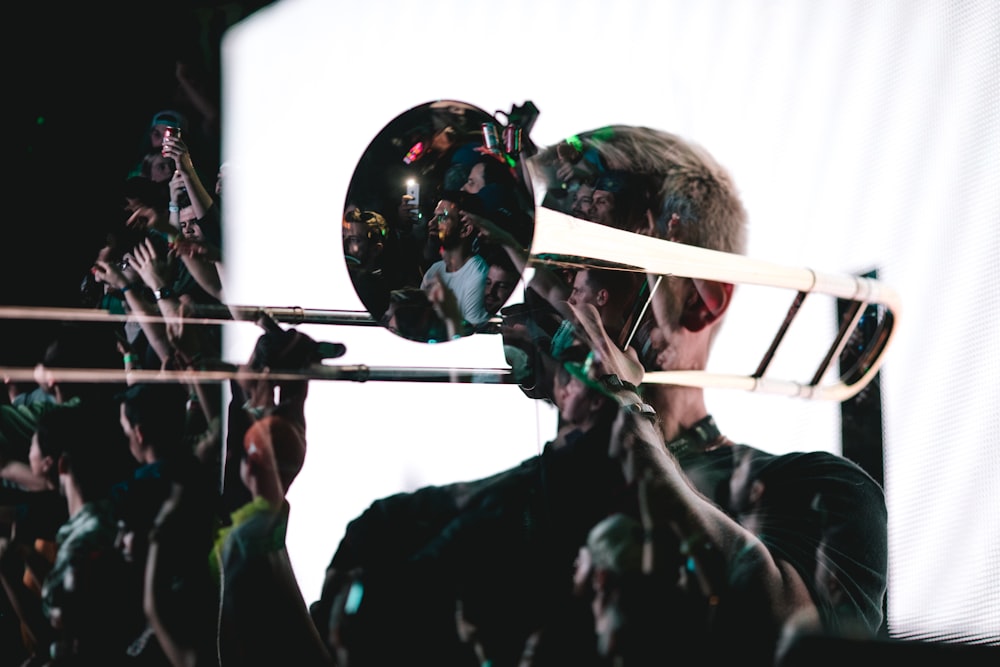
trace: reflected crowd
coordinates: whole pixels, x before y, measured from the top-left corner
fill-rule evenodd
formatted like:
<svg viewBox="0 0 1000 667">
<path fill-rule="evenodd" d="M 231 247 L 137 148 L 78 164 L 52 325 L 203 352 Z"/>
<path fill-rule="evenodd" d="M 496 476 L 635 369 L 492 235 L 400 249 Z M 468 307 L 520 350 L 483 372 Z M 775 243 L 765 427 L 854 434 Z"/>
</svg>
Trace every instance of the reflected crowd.
<svg viewBox="0 0 1000 667">
<path fill-rule="evenodd" d="M 225 361 L 217 313 L 227 313 L 222 225 L 225 171 L 209 146 L 216 110 L 201 99 L 202 116 L 167 108 L 152 115 L 135 168 L 122 178 L 123 220 L 100 241 L 81 283 L 79 311 L 109 316 L 55 327 L 41 354 L 4 362 L 33 374 L 7 378 L 0 413 L 0 562 L 3 665 L 389 665 L 639 665 L 681 662 L 793 665 L 809 638 L 872 639 L 881 637 L 887 580 L 886 506 L 882 489 L 861 467 L 845 458 L 811 450 L 781 456 L 729 440 L 710 415 L 702 388 L 642 384 L 645 371 L 704 369 L 733 293 L 733 285 L 679 276 L 651 276 L 569 257 L 537 261 L 530 252 L 537 189 L 543 207 L 590 223 L 734 254 L 745 247 L 746 213 L 727 171 L 698 145 L 670 133 L 642 127 L 607 126 L 540 148 L 530 145 L 531 114 L 508 114 L 507 122 L 458 101 L 425 104 L 399 116 L 372 142 L 349 185 L 341 222 L 344 258 L 359 298 L 374 319 L 403 338 L 436 344 L 467 335 L 500 334 L 513 379 L 528 400 L 548 401 L 559 410 L 559 426 L 539 455 L 486 478 L 432 486 L 379 498 L 344 528 L 318 600 L 303 599 L 284 542 L 291 508 L 285 497 L 305 462 L 308 370 L 323 358 L 318 342 L 257 313 L 261 332 L 249 359 Z M 125 368 L 121 382 L 98 382 L 63 371 Z M 203 372 L 226 372 L 229 392 Z"/>
</svg>

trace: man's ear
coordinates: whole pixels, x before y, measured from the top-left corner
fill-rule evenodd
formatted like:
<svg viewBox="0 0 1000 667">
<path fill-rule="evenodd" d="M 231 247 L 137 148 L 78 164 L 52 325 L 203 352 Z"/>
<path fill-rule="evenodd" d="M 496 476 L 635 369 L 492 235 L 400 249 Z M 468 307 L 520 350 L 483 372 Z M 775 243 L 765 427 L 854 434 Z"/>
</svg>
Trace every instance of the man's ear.
<svg viewBox="0 0 1000 667">
<path fill-rule="evenodd" d="M 699 331 L 720 318 L 725 312 L 730 301 L 734 286 L 733 284 L 702 279 L 690 278 L 692 287 L 686 300 L 681 318 L 681 325 L 692 331 Z"/>
<path fill-rule="evenodd" d="M 603 288 L 598 291 L 596 297 L 597 305 L 602 306 L 606 305 L 610 296 L 608 290 Z"/>
</svg>

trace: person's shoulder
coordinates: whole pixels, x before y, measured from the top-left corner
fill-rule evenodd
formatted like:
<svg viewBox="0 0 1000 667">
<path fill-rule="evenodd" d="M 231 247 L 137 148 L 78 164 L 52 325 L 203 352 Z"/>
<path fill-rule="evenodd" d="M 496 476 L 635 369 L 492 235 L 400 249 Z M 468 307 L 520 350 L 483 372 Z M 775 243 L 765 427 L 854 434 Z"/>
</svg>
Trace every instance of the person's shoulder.
<svg viewBox="0 0 1000 667">
<path fill-rule="evenodd" d="M 786 494 L 807 494 L 811 497 L 821 493 L 825 503 L 837 505 L 864 505 L 872 508 L 876 502 L 884 507 L 884 492 L 881 484 L 856 462 L 844 456 L 823 450 L 794 452 L 777 455 L 750 448 L 745 448 L 752 455 L 751 474 L 773 490 Z"/>
<path fill-rule="evenodd" d="M 732 446 L 736 453 L 736 459 L 746 455 L 753 459 L 754 463 L 762 468 L 803 470 L 839 469 L 867 474 L 857 463 L 841 455 L 824 450 L 811 450 L 795 451 L 777 454 L 745 444 L 737 444 Z"/>
<path fill-rule="evenodd" d="M 485 276 L 488 273 L 489 265 L 483 256 L 479 253 L 476 253 L 471 256 L 467 265 L 469 265 L 477 271 Z"/>
<path fill-rule="evenodd" d="M 444 269 L 444 260 L 437 260 L 430 265 L 427 269 L 422 280 L 421 288 L 426 288 L 431 278 L 439 273 L 442 273 Z"/>
<path fill-rule="evenodd" d="M 845 456 L 822 450 L 815 451 L 793 452 L 776 457 L 777 463 L 796 467 L 805 470 L 813 471 L 815 475 L 836 474 L 855 476 L 871 479 L 871 477 L 859 464 Z"/>
<path fill-rule="evenodd" d="M 57 534 L 57 540 L 62 551 L 87 553 L 89 549 L 95 553 L 114 547 L 114 541 L 117 536 L 118 529 L 117 524 L 110 502 L 106 500 L 86 502 L 82 509 L 62 526 Z"/>
</svg>

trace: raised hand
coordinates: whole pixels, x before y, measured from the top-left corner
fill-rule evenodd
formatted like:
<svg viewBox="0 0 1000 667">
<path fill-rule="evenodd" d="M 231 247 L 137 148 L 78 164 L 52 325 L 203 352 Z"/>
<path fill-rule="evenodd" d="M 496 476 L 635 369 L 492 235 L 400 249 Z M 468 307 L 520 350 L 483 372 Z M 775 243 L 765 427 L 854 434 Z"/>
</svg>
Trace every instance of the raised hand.
<svg viewBox="0 0 1000 667">
<path fill-rule="evenodd" d="M 147 237 L 135 247 L 131 253 L 126 255 L 129 259 L 130 265 L 134 268 L 145 284 L 154 290 L 160 289 L 170 284 L 171 262 L 172 256 L 162 257 L 151 239 Z"/>
<path fill-rule="evenodd" d="M 139 277 L 137 273 L 131 264 L 131 260 L 124 260 L 120 263 L 116 262 L 109 262 L 104 259 L 98 258 L 91 269 L 92 273 L 97 281 L 105 284 L 114 289 L 121 289 L 137 281 Z"/>
<path fill-rule="evenodd" d="M 173 159 L 177 169 L 175 173 L 175 179 L 178 172 L 189 175 L 195 171 L 188 147 L 182 139 L 172 135 L 163 139 L 162 153 L 164 157 L 168 157 Z M 173 182 L 171 186 L 173 189 Z"/>
<path fill-rule="evenodd" d="M 631 346 L 621 351 L 608 334 L 602 322 L 600 314 L 594 305 L 586 303 L 575 306 L 567 302 L 567 306 L 572 312 L 577 322 L 585 334 L 590 347 L 595 353 L 604 373 L 616 375 L 622 380 L 637 386 L 643 381 L 644 370 L 637 353 Z"/>
</svg>

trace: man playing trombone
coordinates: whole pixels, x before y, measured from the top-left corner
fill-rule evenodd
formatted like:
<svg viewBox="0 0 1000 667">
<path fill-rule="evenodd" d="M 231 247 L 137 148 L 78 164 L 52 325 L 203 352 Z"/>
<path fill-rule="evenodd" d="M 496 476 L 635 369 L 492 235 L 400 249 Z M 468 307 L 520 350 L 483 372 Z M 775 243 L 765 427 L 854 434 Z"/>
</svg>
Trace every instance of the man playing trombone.
<svg viewBox="0 0 1000 667">
<path fill-rule="evenodd" d="M 788 639 L 808 635 L 875 638 L 881 625 L 887 578 L 886 507 L 881 487 L 854 462 L 822 451 L 778 456 L 728 440 L 712 418 L 701 387 L 643 382 L 649 371 L 703 371 L 735 291 L 732 283 L 702 278 L 650 275 L 646 288 L 651 296 L 624 344 L 609 337 L 593 304 L 570 306 L 592 349 L 586 362 L 553 360 L 616 400 L 620 408 L 609 418 L 511 469 L 484 480 L 427 488 L 378 500 L 349 525 L 327 571 L 323 593 L 311 609 L 318 631 L 339 654 L 350 653 L 353 665 L 382 664 L 406 658 L 469 665 L 452 617 L 457 602 L 462 610 L 462 638 L 475 637 L 477 655 L 495 665 L 516 664 L 529 638 L 536 664 L 665 663 L 691 654 L 707 665 L 738 657 L 744 664 L 776 664 Z M 704 149 L 673 134 L 634 126 L 610 126 L 576 136 L 533 157 L 531 168 L 546 187 L 556 187 L 574 153 L 599 186 L 603 217 L 627 232 L 731 254 L 744 252 L 746 213 L 729 174 Z M 644 527 L 641 564 L 633 567 L 628 580 L 662 595 L 628 595 L 636 586 L 597 566 L 582 570 L 583 585 L 572 586 L 574 564 L 594 525 L 615 514 L 627 515 Z M 630 618 L 663 618 L 662 624 L 629 623 Z"/>
</svg>

